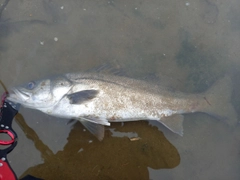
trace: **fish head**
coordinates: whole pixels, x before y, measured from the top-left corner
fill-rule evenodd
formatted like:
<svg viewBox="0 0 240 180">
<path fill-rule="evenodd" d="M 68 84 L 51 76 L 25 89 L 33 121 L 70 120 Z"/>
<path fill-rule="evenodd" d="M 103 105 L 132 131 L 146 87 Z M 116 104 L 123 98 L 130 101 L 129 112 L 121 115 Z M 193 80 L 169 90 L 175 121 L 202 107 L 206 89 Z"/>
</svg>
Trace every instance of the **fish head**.
<svg viewBox="0 0 240 180">
<path fill-rule="evenodd" d="M 47 108 L 56 105 L 66 94 L 71 88 L 72 86 L 72 82 L 67 79 L 67 78 L 63 76 L 64 77 L 58 77 L 50 79 L 46 79 L 35 81 L 31 81 L 27 83 L 13 88 L 9 91 L 9 95 L 7 99 L 15 103 L 18 103 L 26 107 L 36 109 Z"/>
</svg>

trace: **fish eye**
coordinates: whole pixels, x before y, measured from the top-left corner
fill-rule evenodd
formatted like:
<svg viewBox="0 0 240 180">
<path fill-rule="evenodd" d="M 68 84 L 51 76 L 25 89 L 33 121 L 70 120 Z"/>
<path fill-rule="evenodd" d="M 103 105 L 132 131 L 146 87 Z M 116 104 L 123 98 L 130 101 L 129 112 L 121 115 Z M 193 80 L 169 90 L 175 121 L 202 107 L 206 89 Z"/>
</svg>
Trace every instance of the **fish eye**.
<svg viewBox="0 0 240 180">
<path fill-rule="evenodd" d="M 27 84 L 27 89 L 32 90 L 35 86 L 35 82 L 32 81 Z"/>
</svg>

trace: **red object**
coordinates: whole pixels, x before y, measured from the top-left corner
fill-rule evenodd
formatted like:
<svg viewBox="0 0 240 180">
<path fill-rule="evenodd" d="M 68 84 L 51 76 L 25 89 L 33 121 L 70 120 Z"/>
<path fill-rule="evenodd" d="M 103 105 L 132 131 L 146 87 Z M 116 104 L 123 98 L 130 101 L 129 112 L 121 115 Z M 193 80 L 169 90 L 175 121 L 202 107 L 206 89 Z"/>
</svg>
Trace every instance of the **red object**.
<svg viewBox="0 0 240 180">
<path fill-rule="evenodd" d="M 4 159 L 3 157 L 1 160 L 0 158 L 0 180 L 17 180 L 17 179 L 11 168 L 8 163 L 6 159 L 7 158 L 5 158 L 4 162 L 2 159 Z"/>
<path fill-rule="evenodd" d="M 17 180 L 16 176 L 10 166 L 8 161 L 7 160 L 6 156 L 7 150 L 5 153 L 4 150 L 2 150 L 2 153 L 0 155 L 0 180 Z M 0 133 L 4 133 L 8 134 L 11 139 L 12 140 L 0 140 L 0 145 L 11 145 L 15 142 L 15 138 L 13 133 L 9 130 L 3 129 L 4 130 L 0 130 Z"/>
<path fill-rule="evenodd" d="M 12 144 L 15 140 L 14 138 L 15 138 L 13 133 L 11 131 L 7 130 L 0 130 L 0 133 L 7 133 L 11 138 L 11 140 L 0 140 L 0 145 L 8 145 Z"/>
<path fill-rule="evenodd" d="M 7 134 L 11 139 L 9 140 L 0 140 L 0 145 L 2 146 L 6 146 L 6 148 L 4 149 L 0 149 L 0 180 L 17 180 L 17 178 L 9 163 L 7 159 L 7 154 L 13 150 L 17 143 L 17 135 L 10 125 L 12 125 L 12 121 L 17 112 L 17 110 L 13 108 L 12 107 L 9 103 L 5 102 L 6 96 L 7 98 L 7 93 L 5 93 L 1 96 L 0 107 L 0 125 L 1 123 L 0 130 L 0 134 L 3 133 Z"/>
</svg>

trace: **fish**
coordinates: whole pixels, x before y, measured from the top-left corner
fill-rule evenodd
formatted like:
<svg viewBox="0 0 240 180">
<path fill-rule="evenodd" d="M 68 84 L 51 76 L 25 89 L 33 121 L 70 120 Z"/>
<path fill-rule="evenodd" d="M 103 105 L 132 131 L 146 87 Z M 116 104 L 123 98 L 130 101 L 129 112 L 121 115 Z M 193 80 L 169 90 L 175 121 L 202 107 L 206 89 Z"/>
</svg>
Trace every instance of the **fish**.
<svg viewBox="0 0 240 180">
<path fill-rule="evenodd" d="M 231 78 L 227 75 L 223 78 L 219 80 L 209 89 L 206 92 L 189 94 L 183 92 L 169 91 L 169 88 L 162 86 L 157 83 L 153 83 L 122 76 L 100 73 L 69 73 L 47 78 L 41 80 L 31 81 L 25 84 L 11 88 L 7 100 L 18 103 L 27 108 L 36 109 L 48 114 L 56 117 L 73 119 L 78 120 L 93 134 L 101 141 L 104 137 L 104 126 L 109 126 L 113 122 L 122 122 L 144 120 L 151 120 L 159 122 L 176 134 L 183 135 L 183 126 L 184 114 L 199 112 L 206 113 L 220 119 L 227 119 L 227 122 L 232 125 L 237 122 L 237 116 L 234 108 L 231 103 L 232 83 Z"/>
</svg>

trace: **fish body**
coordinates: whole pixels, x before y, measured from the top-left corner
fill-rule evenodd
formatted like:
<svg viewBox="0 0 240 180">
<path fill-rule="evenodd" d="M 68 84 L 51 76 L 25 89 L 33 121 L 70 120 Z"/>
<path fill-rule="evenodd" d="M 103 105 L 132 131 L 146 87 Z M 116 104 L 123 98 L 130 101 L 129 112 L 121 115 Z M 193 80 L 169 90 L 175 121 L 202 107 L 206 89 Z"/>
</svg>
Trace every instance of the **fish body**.
<svg viewBox="0 0 240 180">
<path fill-rule="evenodd" d="M 101 140 L 104 136 L 104 125 L 109 126 L 111 122 L 120 122 L 142 120 L 155 120 L 160 122 L 168 128 L 179 135 L 183 135 L 183 128 L 182 126 L 183 118 L 182 114 L 188 113 L 199 112 L 207 113 L 222 118 L 231 117 L 234 122 L 236 118 L 236 114 L 234 109 L 230 103 L 231 91 L 231 81 L 229 77 L 225 77 L 204 93 L 196 94 L 187 94 L 180 92 L 173 92 L 164 87 L 146 82 L 121 76 L 109 75 L 98 73 L 71 73 L 38 81 L 32 81 L 27 84 L 13 88 L 8 99 L 16 103 L 19 103 L 26 107 L 39 110 L 50 115 L 64 118 L 68 118 L 80 120 L 86 128 L 94 134 Z"/>
</svg>

